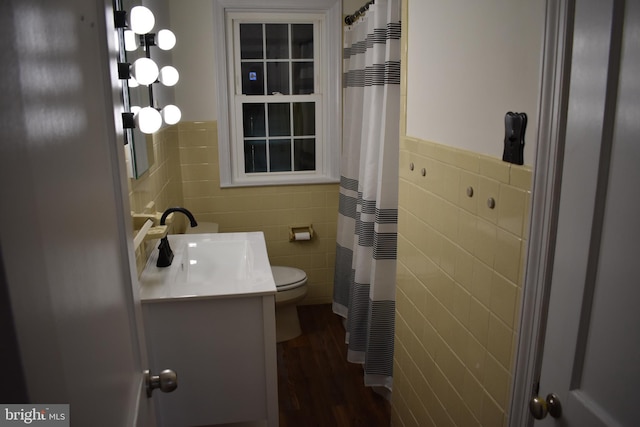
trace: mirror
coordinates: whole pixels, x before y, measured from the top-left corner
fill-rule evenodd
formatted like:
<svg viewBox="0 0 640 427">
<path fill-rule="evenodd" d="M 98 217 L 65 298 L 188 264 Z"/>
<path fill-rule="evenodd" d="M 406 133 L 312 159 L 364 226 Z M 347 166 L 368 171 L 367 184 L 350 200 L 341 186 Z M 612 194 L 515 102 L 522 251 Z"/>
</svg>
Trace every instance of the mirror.
<svg viewBox="0 0 640 427">
<path fill-rule="evenodd" d="M 125 149 L 130 159 L 131 167 L 130 173 L 132 177 L 139 178 L 146 172 L 153 161 L 153 154 L 152 141 L 136 127 L 132 128 L 125 127 L 124 131 L 124 137 Z M 125 112 L 130 112 L 132 106 L 149 105 L 149 100 L 147 92 L 147 87 L 143 86 L 131 87 L 126 80 L 122 80 L 122 97 Z M 137 59 L 144 56 L 144 52 L 139 49 L 132 51 L 126 51 L 124 40 L 124 28 L 117 28 L 118 33 L 119 55 L 118 61 L 121 63 L 132 63 Z M 130 11 L 135 5 L 140 5 L 140 1 L 128 0 L 114 0 L 114 11 Z"/>
<path fill-rule="evenodd" d="M 145 135 L 137 126 L 132 129 L 126 129 L 129 139 L 129 148 L 131 157 L 132 171 L 133 177 L 137 179 L 141 177 L 149 168 L 153 161 L 153 141 L 151 135 Z M 123 86 L 123 90 L 127 90 L 129 94 L 129 112 L 134 107 L 150 106 L 149 90 L 147 86 L 141 85 L 133 87 L 126 83 Z M 136 60 L 145 56 L 144 51 L 140 49 L 133 51 L 125 52 L 126 59 L 125 62 L 132 63 Z M 126 10 L 130 10 L 135 5 L 134 2 L 125 1 Z"/>
</svg>

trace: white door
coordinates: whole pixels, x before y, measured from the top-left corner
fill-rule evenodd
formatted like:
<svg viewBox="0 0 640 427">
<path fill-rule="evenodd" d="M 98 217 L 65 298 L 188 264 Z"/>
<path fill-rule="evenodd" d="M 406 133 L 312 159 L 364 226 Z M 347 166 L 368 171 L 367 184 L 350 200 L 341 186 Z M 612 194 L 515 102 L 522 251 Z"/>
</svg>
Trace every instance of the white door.
<svg viewBox="0 0 640 427">
<path fill-rule="evenodd" d="M 640 398 L 640 47 L 640 1 L 576 0 L 570 87 L 557 234 L 541 374 L 538 395 L 548 403 L 547 395 L 554 392 L 562 408 L 558 419 L 550 415 L 534 425 L 580 427 L 603 426 L 639 426 L 640 418 L 637 408 Z"/>
<path fill-rule="evenodd" d="M 21 0 L 0 2 L 2 122 L 0 128 L 0 241 L 4 277 L 0 277 L 0 286 L 5 287 L 9 297 L 29 402 L 18 403 L 69 404 L 71 426 L 115 426 L 154 425 L 150 401 L 143 391 L 143 371 L 146 367 L 137 293 L 131 288 L 136 279 L 129 223 L 124 215 L 128 208 L 122 139 L 117 137 L 114 108 L 113 68 L 116 62 L 110 0 Z"/>
</svg>

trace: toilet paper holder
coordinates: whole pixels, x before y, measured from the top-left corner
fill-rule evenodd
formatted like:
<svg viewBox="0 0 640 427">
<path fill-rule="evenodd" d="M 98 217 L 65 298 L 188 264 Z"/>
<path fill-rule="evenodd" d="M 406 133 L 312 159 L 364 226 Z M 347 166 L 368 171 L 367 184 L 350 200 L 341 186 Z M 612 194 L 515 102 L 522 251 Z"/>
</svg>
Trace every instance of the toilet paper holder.
<svg viewBox="0 0 640 427">
<path fill-rule="evenodd" d="M 294 227 L 290 227 L 289 236 L 289 242 L 299 241 L 303 241 L 312 240 L 314 237 L 314 230 L 311 224 L 310 225 Z"/>
</svg>

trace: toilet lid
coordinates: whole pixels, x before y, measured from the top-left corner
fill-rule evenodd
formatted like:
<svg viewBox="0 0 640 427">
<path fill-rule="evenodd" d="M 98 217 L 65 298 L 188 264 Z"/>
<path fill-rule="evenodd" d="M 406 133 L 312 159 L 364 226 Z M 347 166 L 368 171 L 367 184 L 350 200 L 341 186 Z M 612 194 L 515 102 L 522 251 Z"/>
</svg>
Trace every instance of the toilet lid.
<svg viewBox="0 0 640 427">
<path fill-rule="evenodd" d="M 295 268 L 291 267 L 275 266 L 271 266 L 272 272 L 276 286 L 279 290 L 290 289 L 302 285 L 307 282 L 307 278 L 306 273 L 302 270 Z"/>
</svg>

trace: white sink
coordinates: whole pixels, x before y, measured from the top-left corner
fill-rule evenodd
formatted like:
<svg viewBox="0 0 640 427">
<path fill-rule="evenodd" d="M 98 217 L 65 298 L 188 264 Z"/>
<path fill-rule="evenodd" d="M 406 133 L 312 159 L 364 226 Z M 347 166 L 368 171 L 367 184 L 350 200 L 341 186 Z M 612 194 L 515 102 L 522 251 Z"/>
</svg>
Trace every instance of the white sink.
<svg viewBox="0 0 640 427">
<path fill-rule="evenodd" d="M 180 260 L 181 264 L 177 274 L 176 280 L 180 282 L 189 282 L 226 281 L 231 278 L 240 282 L 251 278 L 253 254 L 247 241 L 243 240 L 219 241 L 215 240 L 203 240 L 201 241 L 189 241 L 183 249 L 183 255 Z"/>
<path fill-rule="evenodd" d="M 163 268 L 156 267 L 158 251 L 154 250 L 147 263 L 140 278 L 142 302 L 161 301 L 172 299 L 197 298 L 208 298 L 243 295 L 274 294 L 276 290 L 267 254 L 263 233 L 258 232 L 250 233 L 224 233 L 177 235 L 169 235 L 169 241 L 174 254 L 174 258 L 171 266 Z"/>
</svg>

